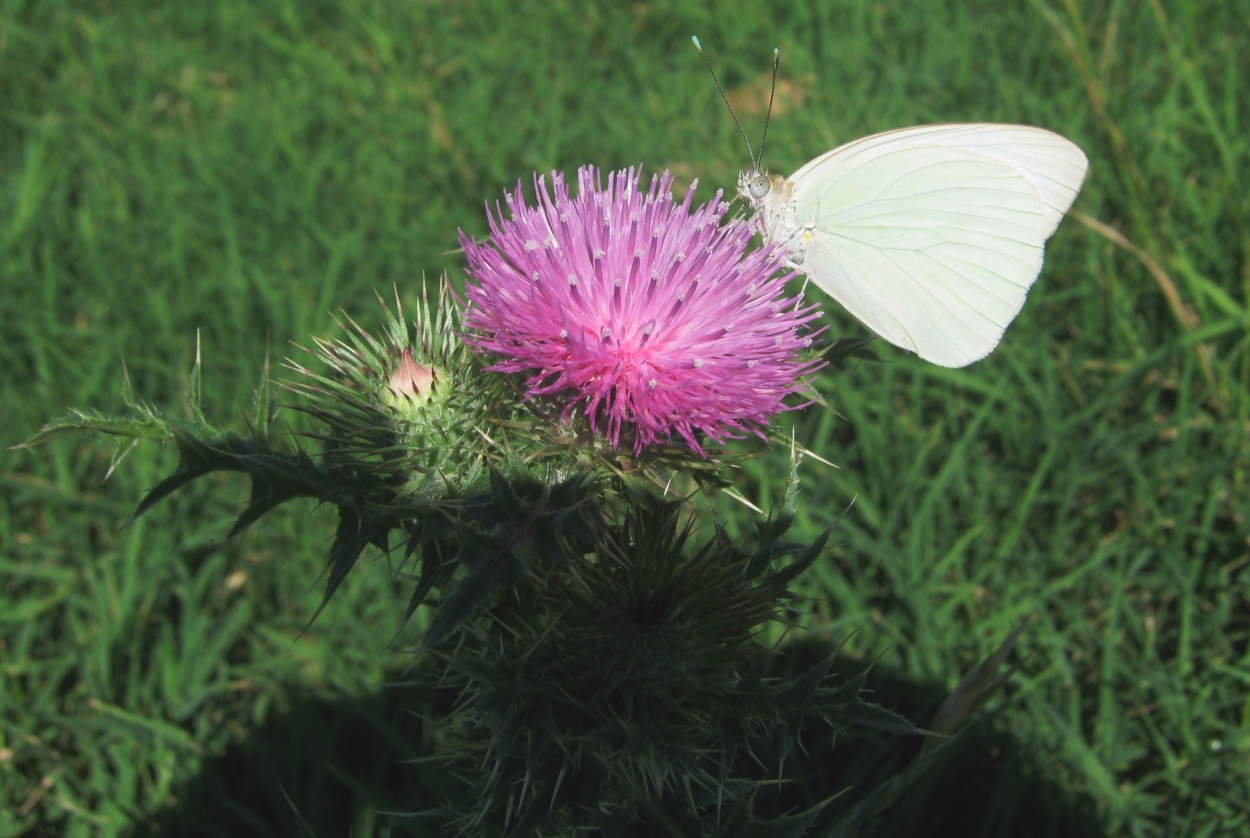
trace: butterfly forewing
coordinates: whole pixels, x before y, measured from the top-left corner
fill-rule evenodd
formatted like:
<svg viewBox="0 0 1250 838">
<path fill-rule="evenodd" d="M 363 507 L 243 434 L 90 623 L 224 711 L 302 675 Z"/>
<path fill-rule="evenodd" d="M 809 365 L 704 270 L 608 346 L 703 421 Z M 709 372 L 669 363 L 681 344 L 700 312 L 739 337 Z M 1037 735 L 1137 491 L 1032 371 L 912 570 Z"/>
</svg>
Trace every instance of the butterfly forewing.
<svg viewBox="0 0 1250 838">
<path fill-rule="evenodd" d="M 835 156 L 849 161 L 870 159 L 904 149 L 939 146 L 966 149 L 1007 165 L 1026 177 L 1038 192 L 1044 207 L 1042 235 L 1047 238 L 1052 234 L 1078 194 L 1088 168 L 1088 160 L 1079 147 L 1056 133 L 1032 126 L 986 123 L 950 123 L 907 127 L 877 134 L 850 142 L 814 159 L 792 175 L 789 181 L 799 183 L 808 172 Z"/>
</svg>

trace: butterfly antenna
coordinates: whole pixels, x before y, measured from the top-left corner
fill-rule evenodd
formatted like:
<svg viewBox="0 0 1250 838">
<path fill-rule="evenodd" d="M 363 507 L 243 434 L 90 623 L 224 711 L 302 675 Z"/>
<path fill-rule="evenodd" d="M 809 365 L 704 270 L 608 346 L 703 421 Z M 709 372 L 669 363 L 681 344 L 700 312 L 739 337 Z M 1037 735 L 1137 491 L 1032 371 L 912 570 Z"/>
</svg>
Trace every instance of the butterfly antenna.
<svg viewBox="0 0 1250 838">
<path fill-rule="evenodd" d="M 763 158 L 768 129 L 770 122 L 774 101 L 779 68 L 779 49 L 774 48 L 774 64 L 770 92 L 770 98 L 766 114 L 765 122 L 760 147 L 760 159 L 755 162 L 758 167 Z"/>
<path fill-rule="evenodd" d="M 732 107 L 725 91 L 714 71 L 710 61 L 702 47 L 697 36 L 692 36 L 692 41 L 700 53 L 734 121 L 747 147 L 753 166 L 758 167 L 760 162 L 755 156 L 743 127 Z M 770 111 L 771 109 L 771 98 L 770 100 Z"/>
</svg>

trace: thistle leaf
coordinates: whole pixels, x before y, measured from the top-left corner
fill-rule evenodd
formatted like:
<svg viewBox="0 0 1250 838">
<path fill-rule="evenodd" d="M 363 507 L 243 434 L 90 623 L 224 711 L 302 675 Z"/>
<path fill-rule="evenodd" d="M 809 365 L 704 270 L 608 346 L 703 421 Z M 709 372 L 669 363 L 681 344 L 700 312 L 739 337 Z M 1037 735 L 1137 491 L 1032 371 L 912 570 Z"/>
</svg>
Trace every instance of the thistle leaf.
<svg viewBox="0 0 1250 838">
<path fill-rule="evenodd" d="M 194 361 L 187 380 L 185 399 L 194 419 L 195 423 L 203 427 L 211 427 L 203 411 L 202 404 L 202 371 L 200 333 L 197 329 L 196 336 L 196 348 Z"/>
<path fill-rule="evenodd" d="M 752 821 L 735 830 L 731 835 L 743 838 L 802 838 L 815 822 L 823 810 L 835 798 L 829 798 L 801 812 L 763 821 Z M 727 837 L 732 833 L 724 832 L 715 833 Z"/>
<path fill-rule="evenodd" d="M 142 441 L 147 440 L 167 442 L 172 440 L 172 425 L 164 416 L 145 408 L 142 414 L 125 416 L 104 414 L 93 411 L 71 411 L 69 416 L 53 421 L 28 439 L 18 444 L 14 448 L 31 448 L 65 436 L 87 433 L 117 437 L 119 449 L 131 440 Z"/>
<path fill-rule="evenodd" d="M 380 522 L 361 515 L 354 509 L 345 504 L 338 507 L 339 521 L 327 561 L 328 576 L 322 601 L 310 619 L 308 625 L 312 624 L 324 609 L 365 548 L 370 545 L 378 546 L 385 553 L 389 547 L 389 532 L 393 525 L 389 522 Z"/>
<path fill-rule="evenodd" d="M 438 645 L 475 613 L 492 594 L 524 577 L 526 573 L 524 566 L 509 549 L 489 539 L 477 537 L 467 541 L 462 534 L 461 560 L 470 572 L 456 582 L 433 615 L 417 653 L 419 655 Z"/>
</svg>

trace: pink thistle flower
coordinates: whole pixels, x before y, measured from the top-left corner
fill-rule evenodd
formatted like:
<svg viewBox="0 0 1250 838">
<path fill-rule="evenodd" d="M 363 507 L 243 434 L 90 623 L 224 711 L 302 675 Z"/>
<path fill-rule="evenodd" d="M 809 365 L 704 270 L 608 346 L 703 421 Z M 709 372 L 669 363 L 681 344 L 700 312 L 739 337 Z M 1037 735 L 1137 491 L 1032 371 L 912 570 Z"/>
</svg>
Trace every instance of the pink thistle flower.
<svg viewBox="0 0 1250 838">
<path fill-rule="evenodd" d="M 563 174 L 552 172 L 553 195 L 542 176 L 535 175 L 537 207 L 526 205 L 519 181 L 515 193 L 504 193 L 509 217 L 488 211 L 490 238 L 480 243 L 460 232 L 468 263 L 466 343 L 496 359 L 489 371 L 528 373 L 529 396 L 569 395 L 567 411 L 582 408 L 594 430 L 600 423 L 614 448 L 632 428 L 634 452 L 677 433 L 702 456 L 697 433 L 720 442 L 749 430 L 759 435 L 771 416 L 789 407 L 782 400 L 806 387 L 811 374 L 824 365 L 807 351 L 814 336 L 805 325 L 818 316 L 818 308 L 785 296 L 785 282 L 796 274 L 782 271 L 781 253 L 775 249 L 748 251 L 754 227 L 745 219 L 722 221 L 728 208 L 719 190 L 712 201 L 691 211 L 694 184 L 679 204 L 672 198 L 670 173 L 652 177 L 649 189 L 639 190 L 639 168 L 610 173 L 603 189 L 599 171 L 588 165 L 578 171 L 578 196 L 570 198 Z"/>
</svg>

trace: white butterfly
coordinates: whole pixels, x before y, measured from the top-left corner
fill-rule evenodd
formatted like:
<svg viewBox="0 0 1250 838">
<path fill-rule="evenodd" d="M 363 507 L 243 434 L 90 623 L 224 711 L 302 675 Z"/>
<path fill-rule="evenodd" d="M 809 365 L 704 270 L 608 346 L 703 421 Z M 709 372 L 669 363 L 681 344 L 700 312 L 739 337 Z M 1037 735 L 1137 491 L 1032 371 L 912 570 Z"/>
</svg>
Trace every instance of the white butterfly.
<svg viewBox="0 0 1250 838">
<path fill-rule="evenodd" d="M 752 153 L 753 168 L 739 174 L 737 189 L 753 209 L 765 243 L 782 245 L 788 265 L 804 274 L 882 338 L 941 366 L 962 367 L 984 357 L 998 345 L 1007 325 L 1015 318 L 1042 267 L 1043 247 L 1076 197 L 1089 167 L 1081 148 L 1053 132 L 1028 126 L 976 123 L 925 125 L 881 133 L 840 146 L 806 164 L 788 179 L 766 173 Z M 729 100 L 696 36 L 693 40 L 733 116 Z M 775 89 L 780 54 L 774 49 L 773 85 Z M 750 151 L 750 143 L 735 114 L 734 119 Z"/>
<path fill-rule="evenodd" d="M 1000 341 L 1042 268 L 1043 246 L 1075 198 L 1087 171 L 1088 159 L 1076 145 L 1051 131 L 1026 126 L 995 124 L 943 124 L 912 127 L 878 134 L 843 145 L 809 162 L 788 179 L 766 173 L 758 165 L 739 174 L 738 191 L 753 208 L 765 242 L 784 245 L 788 264 L 808 277 L 882 338 L 941 366 L 962 367 L 987 355 Z"/>
</svg>

